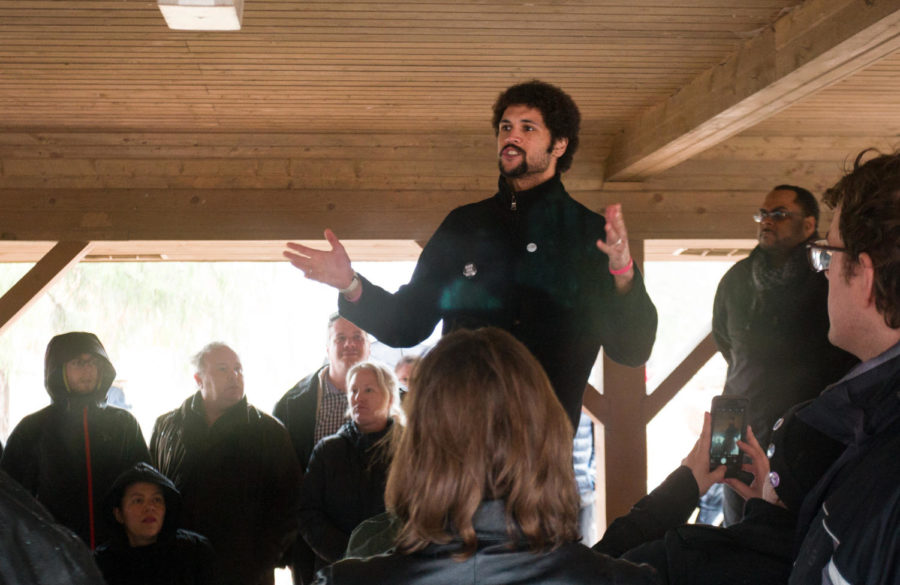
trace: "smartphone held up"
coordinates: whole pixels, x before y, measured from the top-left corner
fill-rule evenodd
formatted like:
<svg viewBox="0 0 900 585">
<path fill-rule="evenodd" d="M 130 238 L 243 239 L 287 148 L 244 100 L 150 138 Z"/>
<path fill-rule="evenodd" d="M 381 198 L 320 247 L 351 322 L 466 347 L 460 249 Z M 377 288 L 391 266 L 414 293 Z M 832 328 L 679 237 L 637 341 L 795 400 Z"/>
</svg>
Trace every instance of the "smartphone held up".
<svg viewBox="0 0 900 585">
<path fill-rule="evenodd" d="M 738 441 L 745 441 L 746 419 L 749 401 L 746 397 L 717 396 L 713 398 L 711 409 L 711 434 L 709 455 L 710 459 L 710 470 L 714 470 L 721 465 L 726 465 L 726 477 L 739 477 L 743 460 L 743 455 L 738 445 Z"/>
</svg>

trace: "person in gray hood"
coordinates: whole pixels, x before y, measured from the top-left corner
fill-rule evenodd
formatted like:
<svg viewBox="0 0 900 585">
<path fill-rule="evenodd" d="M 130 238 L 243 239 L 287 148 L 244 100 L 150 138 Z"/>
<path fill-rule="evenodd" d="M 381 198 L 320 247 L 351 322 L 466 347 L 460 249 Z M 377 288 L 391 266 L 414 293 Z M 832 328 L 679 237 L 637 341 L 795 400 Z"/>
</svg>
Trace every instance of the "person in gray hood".
<svg viewBox="0 0 900 585">
<path fill-rule="evenodd" d="M 45 354 L 45 388 L 51 398 L 51 405 L 25 417 L 14 429 L 0 460 L 0 467 L 48 509 L 57 521 L 71 529 L 92 549 L 111 536 L 100 515 L 104 496 L 119 475 L 139 461 L 149 461 L 149 453 L 139 425 L 128 411 L 106 405 L 105 396 L 117 373 L 96 334 L 82 332 L 71 332 L 52 337 Z"/>
</svg>

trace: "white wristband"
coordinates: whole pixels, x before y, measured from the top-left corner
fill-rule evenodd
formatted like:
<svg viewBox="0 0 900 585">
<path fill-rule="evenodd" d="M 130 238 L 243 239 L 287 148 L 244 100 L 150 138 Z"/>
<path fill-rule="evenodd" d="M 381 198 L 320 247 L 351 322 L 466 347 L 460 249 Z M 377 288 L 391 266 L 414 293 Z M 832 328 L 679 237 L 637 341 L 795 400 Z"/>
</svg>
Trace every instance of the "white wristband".
<svg viewBox="0 0 900 585">
<path fill-rule="evenodd" d="M 361 282 L 357 273 L 354 271 L 351 283 L 345 288 L 341 289 L 340 288 L 338 292 L 343 295 L 350 295 L 356 291 L 361 285 Z"/>
</svg>

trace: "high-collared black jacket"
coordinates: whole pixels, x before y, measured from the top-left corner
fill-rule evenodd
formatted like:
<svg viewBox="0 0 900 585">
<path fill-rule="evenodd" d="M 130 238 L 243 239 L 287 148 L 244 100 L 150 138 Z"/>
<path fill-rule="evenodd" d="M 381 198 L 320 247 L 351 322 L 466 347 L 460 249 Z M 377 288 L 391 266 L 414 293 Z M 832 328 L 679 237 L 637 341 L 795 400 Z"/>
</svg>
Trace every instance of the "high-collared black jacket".
<svg viewBox="0 0 900 585">
<path fill-rule="evenodd" d="M 448 215 L 423 250 L 410 282 L 392 294 L 364 279 L 362 297 L 353 304 L 339 295 L 340 314 L 391 347 L 413 346 L 427 337 L 442 318 L 444 333 L 460 328 L 495 326 L 508 331 L 529 348 L 543 366 L 574 427 L 578 422 L 586 383 L 601 346 L 611 359 L 629 366 L 641 366 L 649 357 L 656 334 L 657 314 L 637 269 L 632 290 L 622 296 L 617 293 L 606 255 L 599 251 L 595 241 L 605 237 L 605 219 L 569 197 L 558 175 L 533 189 L 513 193 L 501 177 L 499 191 L 491 198 L 457 208 Z"/>
</svg>

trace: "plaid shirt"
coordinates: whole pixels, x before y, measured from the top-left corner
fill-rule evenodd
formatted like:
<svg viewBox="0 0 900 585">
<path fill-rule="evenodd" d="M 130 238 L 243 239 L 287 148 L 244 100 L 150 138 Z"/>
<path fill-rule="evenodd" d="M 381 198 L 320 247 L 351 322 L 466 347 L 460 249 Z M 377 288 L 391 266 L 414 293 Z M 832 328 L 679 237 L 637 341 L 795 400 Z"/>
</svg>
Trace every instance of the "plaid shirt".
<svg viewBox="0 0 900 585">
<path fill-rule="evenodd" d="M 314 442 L 318 443 L 322 438 L 336 433 L 347 419 L 348 400 L 345 393 L 333 385 L 326 373 L 324 377 L 325 385 L 319 408 L 316 415 L 316 423 L 314 437 Z"/>
</svg>

